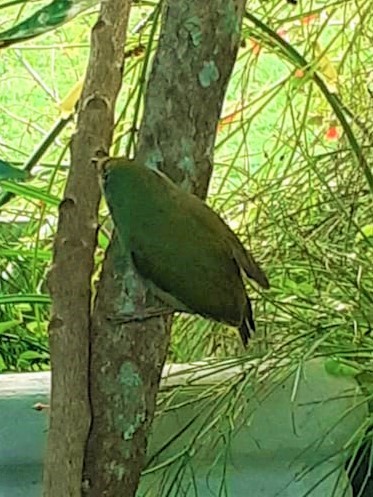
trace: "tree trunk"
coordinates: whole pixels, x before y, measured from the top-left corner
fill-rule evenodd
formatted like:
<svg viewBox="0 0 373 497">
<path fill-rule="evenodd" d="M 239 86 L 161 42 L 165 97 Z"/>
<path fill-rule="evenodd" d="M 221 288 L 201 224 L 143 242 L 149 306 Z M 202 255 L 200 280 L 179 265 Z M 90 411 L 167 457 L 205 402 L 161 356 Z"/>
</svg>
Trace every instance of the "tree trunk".
<svg viewBox="0 0 373 497">
<path fill-rule="evenodd" d="M 167 3 L 164 15 L 161 35 L 146 93 L 144 118 L 140 129 L 137 156 L 149 165 L 156 164 L 177 184 L 205 199 L 212 170 L 215 136 L 227 86 L 235 61 L 240 41 L 241 26 L 246 2 L 242 0 L 215 0 L 208 2 L 181 0 L 175 0 Z"/>
<path fill-rule="evenodd" d="M 97 173 L 91 159 L 103 151 L 108 152 L 112 140 L 115 102 L 121 83 L 124 58 L 124 40 L 129 12 L 130 0 L 106 0 L 102 5 L 98 20 L 92 31 L 92 42 L 90 58 L 78 116 L 77 129 L 71 143 L 71 168 L 63 200 L 60 206 L 58 229 L 55 242 L 53 264 L 49 279 L 49 287 L 53 301 L 52 316 L 49 328 L 52 371 L 52 391 L 50 424 L 44 476 L 44 497 L 81 497 L 84 450 L 90 423 L 90 413 L 88 393 L 89 336 L 91 297 L 91 280 L 94 262 L 100 193 Z"/>
<path fill-rule="evenodd" d="M 165 4 L 160 39 L 147 89 L 143 122 L 140 128 L 137 159 L 147 165 L 156 164 L 179 184 L 202 197 L 206 195 L 213 162 L 213 150 L 216 130 L 226 88 L 234 63 L 240 39 L 240 31 L 245 0 L 212 0 L 208 3 L 197 0 L 173 0 Z M 130 293 L 130 288 L 126 288 L 125 281 L 134 282 L 135 275 L 124 273 L 115 239 L 107 252 L 92 319 L 90 370 L 90 394 L 93 418 L 87 446 L 84 472 L 86 497 L 134 497 L 144 463 L 147 439 L 154 413 L 161 372 L 165 361 L 169 339 L 170 324 L 163 317 L 121 325 L 106 319 L 121 312 L 123 301 Z"/>
</svg>

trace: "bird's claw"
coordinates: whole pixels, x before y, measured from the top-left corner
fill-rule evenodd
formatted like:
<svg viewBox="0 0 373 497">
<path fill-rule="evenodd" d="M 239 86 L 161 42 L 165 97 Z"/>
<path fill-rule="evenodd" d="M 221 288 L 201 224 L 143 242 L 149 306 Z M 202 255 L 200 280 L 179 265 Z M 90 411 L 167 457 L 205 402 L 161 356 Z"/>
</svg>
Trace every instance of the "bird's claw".
<svg viewBox="0 0 373 497">
<path fill-rule="evenodd" d="M 130 322 L 143 321 L 156 317 L 173 314 L 174 310 L 168 307 L 147 307 L 143 311 L 139 312 L 127 313 L 119 313 L 107 317 L 108 320 L 116 324 L 126 324 Z"/>
</svg>

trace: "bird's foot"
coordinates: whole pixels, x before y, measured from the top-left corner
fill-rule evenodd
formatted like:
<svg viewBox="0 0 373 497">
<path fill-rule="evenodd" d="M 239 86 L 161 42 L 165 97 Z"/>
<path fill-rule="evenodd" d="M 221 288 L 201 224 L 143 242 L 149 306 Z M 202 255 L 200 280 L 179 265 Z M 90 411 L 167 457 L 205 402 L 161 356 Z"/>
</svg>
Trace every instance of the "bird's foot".
<svg viewBox="0 0 373 497">
<path fill-rule="evenodd" d="M 167 307 L 147 307 L 143 311 L 131 313 L 119 313 L 115 315 L 108 316 L 108 320 L 116 324 L 124 324 L 135 321 L 144 321 L 151 318 L 155 317 L 159 317 L 165 315 L 170 315 L 174 313 L 174 309 Z"/>
</svg>

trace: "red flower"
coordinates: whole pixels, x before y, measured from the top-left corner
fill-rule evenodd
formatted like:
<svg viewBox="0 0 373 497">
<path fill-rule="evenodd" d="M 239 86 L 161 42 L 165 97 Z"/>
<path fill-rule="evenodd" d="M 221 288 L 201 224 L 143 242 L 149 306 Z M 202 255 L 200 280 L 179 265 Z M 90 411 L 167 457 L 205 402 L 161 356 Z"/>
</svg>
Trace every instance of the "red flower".
<svg viewBox="0 0 373 497">
<path fill-rule="evenodd" d="M 310 24 L 311 23 L 318 18 L 318 14 L 311 14 L 307 16 L 305 16 L 302 18 L 301 19 L 301 23 L 304 25 Z"/>
<path fill-rule="evenodd" d="M 337 126 L 330 126 L 326 132 L 325 135 L 325 139 L 329 141 L 335 141 L 339 139 L 340 137 L 340 131 Z"/>
<path fill-rule="evenodd" d="M 288 43 L 290 42 L 290 38 L 288 32 L 285 28 L 281 28 L 276 31 L 277 35 L 283 39 Z"/>
<path fill-rule="evenodd" d="M 256 56 L 258 56 L 262 48 L 260 44 L 254 39 L 249 39 L 250 45 L 251 45 L 252 53 Z"/>
<path fill-rule="evenodd" d="M 294 73 L 294 77 L 300 79 L 304 77 L 305 73 L 303 70 L 298 68 L 299 69 L 296 69 Z"/>
</svg>

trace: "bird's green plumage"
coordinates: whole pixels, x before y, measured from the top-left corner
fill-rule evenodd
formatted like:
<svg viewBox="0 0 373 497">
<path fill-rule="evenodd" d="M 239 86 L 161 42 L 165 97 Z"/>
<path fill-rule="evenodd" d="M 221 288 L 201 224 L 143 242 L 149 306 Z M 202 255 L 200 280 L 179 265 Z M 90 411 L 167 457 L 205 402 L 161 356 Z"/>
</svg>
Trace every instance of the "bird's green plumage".
<svg viewBox="0 0 373 497">
<path fill-rule="evenodd" d="M 252 326 L 251 309 L 247 304 L 247 297 L 242 278 L 242 270 L 264 287 L 268 288 L 268 282 L 264 274 L 244 248 L 236 236 L 217 214 L 196 197 L 183 191 L 162 174 L 124 159 L 109 160 L 104 176 L 104 188 L 107 201 L 120 239 L 126 250 L 131 253 L 135 266 L 141 276 L 149 280 L 157 287 L 171 295 L 192 312 L 238 327 L 244 326 L 247 318 Z"/>
</svg>

